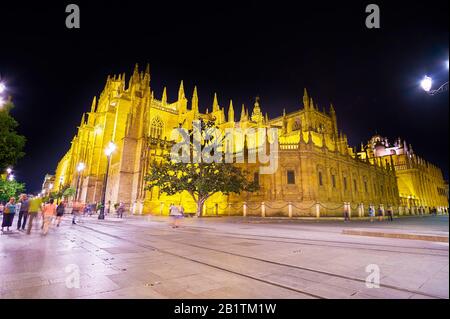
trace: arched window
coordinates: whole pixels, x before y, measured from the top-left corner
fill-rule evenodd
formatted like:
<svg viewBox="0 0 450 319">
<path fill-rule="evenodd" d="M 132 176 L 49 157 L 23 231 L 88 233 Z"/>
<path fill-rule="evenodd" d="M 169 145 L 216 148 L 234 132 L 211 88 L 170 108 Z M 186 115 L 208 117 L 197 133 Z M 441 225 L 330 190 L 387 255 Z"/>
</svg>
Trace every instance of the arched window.
<svg viewBox="0 0 450 319">
<path fill-rule="evenodd" d="M 163 132 L 163 125 L 164 127 L 162 120 L 158 117 L 154 117 L 151 122 L 150 129 L 150 137 L 155 138 L 162 138 Z"/>
<path fill-rule="evenodd" d="M 301 127 L 300 120 L 295 120 L 293 124 L 292 129 L 293 131 L 300 130 Z"/>
</svg>

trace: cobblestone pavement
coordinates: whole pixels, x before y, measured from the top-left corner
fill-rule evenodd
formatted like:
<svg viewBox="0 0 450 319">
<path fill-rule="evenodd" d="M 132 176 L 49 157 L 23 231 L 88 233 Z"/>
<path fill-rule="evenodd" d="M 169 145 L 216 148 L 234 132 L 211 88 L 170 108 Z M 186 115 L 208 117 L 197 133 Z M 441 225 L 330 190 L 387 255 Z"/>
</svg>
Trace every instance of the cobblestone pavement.
<svg viewBox="0 0 450 319">
<path fill-rule="evenodd" d="M 384 222 L 371 223 L 364 220 L 351 222 L 302 220 L 291 221 L 250 218 L 185 218 L 180 227 L 173 230 L 164 217 L 129 217 L 123 220 L 112 218 L 100 221 L 93 217 L 85 218 L 77 225 L 70 225 L 70 216 L 66 216 L 61 228 L 52 227 L 47 237 L 41 236 L 38 224 L 30 236 L 18 231 L 0 236 L 0 298 L 449 298 L 449 274 L 448 243 L 427 241 L 345 235 L 343 229 L 366 229 L 387 230 L 394 232 L 432 234 L 448 237 L 448 216 L 408 217 L 397 219 L 392 223 Z M 381 280 L 377 289 L 377 276 Z"/>
</svg>

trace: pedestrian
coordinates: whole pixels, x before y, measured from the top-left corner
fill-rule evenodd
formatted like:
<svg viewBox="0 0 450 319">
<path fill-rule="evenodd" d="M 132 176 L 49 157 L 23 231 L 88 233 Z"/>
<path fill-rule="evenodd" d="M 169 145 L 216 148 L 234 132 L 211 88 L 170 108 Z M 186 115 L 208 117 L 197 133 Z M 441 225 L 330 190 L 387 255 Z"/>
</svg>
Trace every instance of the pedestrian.
<svg viewBox="0 0 450 319">
<path fill-rule="evenodd" d="M 3 202 L 0 202 L 0 215 L 3 215 L 4 207 L 5 207 Z"/>
<path fill-rule="evenodd" d="M 79 217 L 81 207 L 79 202 L 75 201 L 73 202 L 72 203 L 72 212 L 73 216 L 72 220 L 72 224 L 74 225 L 78 224 L 76 222 Z"/>
<path fill-rule="evenodd" d="M 43 210 L 43 225 L 44 223 L 43 231 L 43 235 L 47 234 L 51 224 L 53 218 L 56 214 L 56 205 L 54 204 L 54 200 L 55 199 L 51 198 L 48 203 L 44 205 Z"/>
<path fill-rule="evenodd" d="M 8 228 L 12 226 L 16 210 L 15 198 L 11 197 L 9 201 L 5 206 L 3 215 L 2 226 L 2 232 L 4 232 L 4 227 L 6 227 L 8 232 L 11 230 Z"/>
<path fill-rule="evenodd" d="M 348 207 L 344 207 L 344 222 L 350 221 L 350 214 L 348 212 Z"/>
<path fill-rule="evenodd" d="M 373 207 L 374 206 L 369 206 L 369 210 L 368 210 L 369 212 L 370 222 L 373 222 L 374 220 L 375 215 L 375 211 Z"/>
<path fill-rule="evenodd" d="M 118 205 L 117 213 L 119 218 L 123 218 L 123 214 L 125 210 L 125 206 L 123 202 L 120 202 L 119 207 Z"/>
<path fill-rule="evenodd" d="M 172 219 L 172 228 L 178 228 L 178 221 L 182 216 L 182 214 L 179 207 L 178 207 L 173 204 L 171 204 L 169 208 L 169 214 Z"/>
<path fill-rule="evenodd" d="M 42 206 L 42 198 L 40 197 L 35 197 L 30 200 L 29 204 L 28 217 L 27 232 L 28 236 L 31 232 L 33 221 L 38 215 L 38 214 L 41 210 Z"/>
<path fill-rule="evenodd" d="M 388 221 L 393 221 L 393 212 L 391 207 L 389 207 L 387 211 Z"/>
<path fill-rule="evenodd" d="M 381 207 L 382 206 L 379 206 L 378 211 L 378 219 L 379 221 L 383 221 L 383 211 Z"/>
<path fill-rule="evenodd" d="M 56 226 L 59 227 L 63 216 L 64 214 L 66 205 L 64 200 L 60 202 L 56 209 Z"/>
<path fill-rule="evenodd" d="M 20 197 L 19 201 L 21 204 L 19 209 L 19 213 L 17 226 L 17 230 L 21 230 L 24 231 L 28 216 L 29 206 L 29 200 L 27 195 L 23 193 Z"/>
</svg>

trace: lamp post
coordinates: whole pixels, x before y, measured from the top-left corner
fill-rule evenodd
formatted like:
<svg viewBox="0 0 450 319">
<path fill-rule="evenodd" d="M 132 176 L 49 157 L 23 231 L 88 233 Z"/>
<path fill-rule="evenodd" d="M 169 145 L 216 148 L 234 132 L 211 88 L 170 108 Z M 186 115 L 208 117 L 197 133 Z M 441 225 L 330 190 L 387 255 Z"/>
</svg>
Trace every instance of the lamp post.
<svg viewBox="0 0 450 319">
<path fill-rule="evenodd" d="M 82 162 L 80 162 L 77 166 L 77 172 L 78 174 L 76 186 L 75 201 L 77 201 L 78 200 L 79 186 L 80 181 L 81 173 L 85 168 L 85 164 Z"/>
<path fill-rule="evenodd" d="M 116 150 L 116 145 L 112 142 L 110 142 L 105 150 L 105 154 L 107 157 L 107 164 L 103 184 L 102 196 L 100 213 L 98 217 L 98 219 L 104 219 L 105 217 L 105 208 L 106 202 L 105 204 L 106 197 L 106 193 L 108 178 L 110 164 L 111 158 L 112 153 Z"/>
</svg>

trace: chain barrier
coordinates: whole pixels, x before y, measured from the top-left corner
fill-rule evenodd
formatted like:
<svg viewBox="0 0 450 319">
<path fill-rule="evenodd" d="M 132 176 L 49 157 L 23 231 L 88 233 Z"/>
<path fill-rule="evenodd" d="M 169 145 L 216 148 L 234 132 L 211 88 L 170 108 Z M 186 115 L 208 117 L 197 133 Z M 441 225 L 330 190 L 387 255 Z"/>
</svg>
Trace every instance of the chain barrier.
<svg viewBox="0 0 450 319">
<path fill-rule="evenodd" d="M 292 204 L 292 208 L 293 207 L 299 210 L 300 211 L 310 211 L 311 209 L 312 208 L 317 204 L 315 203 L 310 206 L 311 207 L 306 208 L 302 208 L 295 206 L 297 205 Z"/>
<path fill-rule="evenodd" d="M 276 210 L 283 209 L 289 206 L 289 204 L 287 204 L 281 207 L 277 208 L 275 208 L 267 204 L 265 204 L 265 208 L 266 207 L 270 209 L 274 209 Z"/>
<path fill-rule="evenodd" d="M 327 207 L 320 203 L 318 203 L 320 207 L 321 207 L 327 210 L 336 210 L 340 209 L 344 207 L 344 205 L 341 205 L 337 207 L 333 208 L 331 208 Z"/>
</svg>

